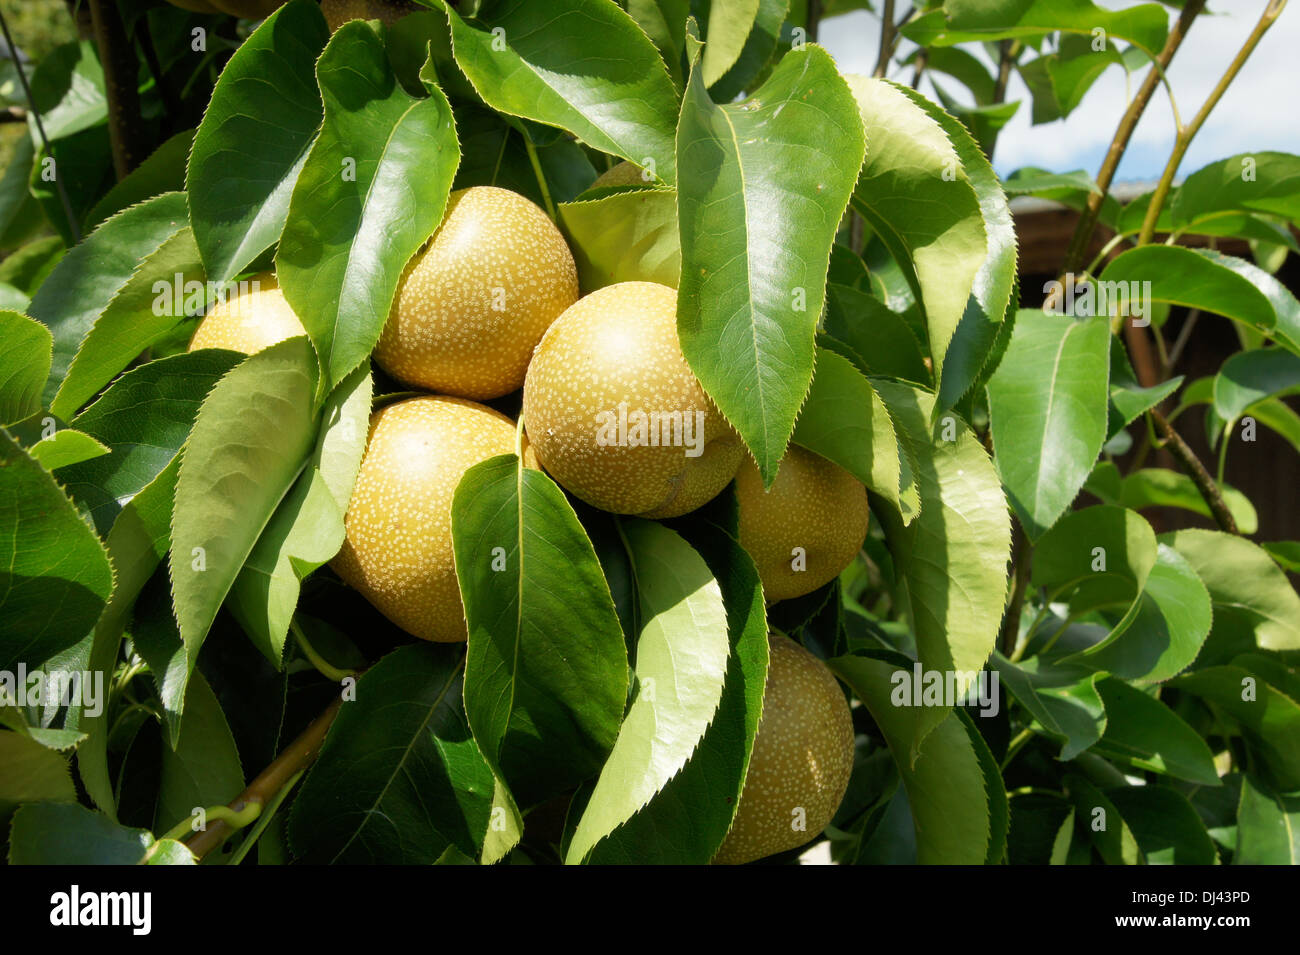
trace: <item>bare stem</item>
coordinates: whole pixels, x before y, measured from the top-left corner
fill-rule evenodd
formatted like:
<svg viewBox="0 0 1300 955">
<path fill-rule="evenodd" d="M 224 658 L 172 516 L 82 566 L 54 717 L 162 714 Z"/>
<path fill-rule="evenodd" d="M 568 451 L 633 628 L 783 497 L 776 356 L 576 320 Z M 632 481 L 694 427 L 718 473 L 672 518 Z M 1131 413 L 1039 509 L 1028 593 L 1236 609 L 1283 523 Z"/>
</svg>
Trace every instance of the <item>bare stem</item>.
<svg viewBox="0 0 1300 955">
<path fill-rule="evenodd" d="M 1221 529 L 1235 535 L 1240 533 L 1233 516 L 1222 496 L 1218 486 L 1195 454 L 1180 435 L 1173 428 L 1160 411 L 1153 408 L 1148 413 L 1165 440 L 1167 445 L 1194 483 Z"/>
<path fill-rule="evenodd" d="M 1205 0 L 1188 0 L 1168 36 L 1165 45 L 1121 119 L 1096 179 L 1098 191 L 1089 195 L 1086 206 L 1077 224 L 1066 254 L 1063 273 L 1075 272 L 1082 262 L 1096 226 L 1104 200 L 1134 131 L 1172 59 L 1183 41 L 1192 22 L 1205 6 Z"/>
<path fill-rule="evenodd" d="M 137 82 L 138 68 L 134 47 L 127 36 L 116 6 L 108 0 L 88 0 L 97 44 L 104 75 L 108 107 L 110 139 L 115 172 L 119 181 L 130 173 L 144 157 L 145 141 Z"/>
<path fill-rule="evenodd" d="M 887 72 L 888 65 L 893 53 L 895 33 L 894 14 L 894 0 L 884 0 L 881 15 L 881 34 L 877 62 L 872 75 L 876 78 L 884 78 Z"/>
</svg>

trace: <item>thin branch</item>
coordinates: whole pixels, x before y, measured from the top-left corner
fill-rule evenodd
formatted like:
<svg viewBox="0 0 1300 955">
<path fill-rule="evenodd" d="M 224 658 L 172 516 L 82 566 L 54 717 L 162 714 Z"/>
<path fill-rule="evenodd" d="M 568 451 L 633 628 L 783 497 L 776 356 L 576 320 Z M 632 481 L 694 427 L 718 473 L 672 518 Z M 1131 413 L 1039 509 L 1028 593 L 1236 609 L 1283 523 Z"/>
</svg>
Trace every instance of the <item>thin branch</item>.
<svg viewBox="0 0 1300 955">
<path fill-rule="evenodd" d="M 1102 205 L 1135 129 L 1171 61 L 1183 41 L 1192 22 L 1205 6 L 1205 0 L 1188 0 L 1168 36 L 1165 45 L 1152 68 L 1147 74 L 1137 94 L 1122 117 L 1102 165 L 1096 178 L 1097 192 L 1089 194 L 1085 208 L 1078 221 L 1068 247 L 1062 273 L 1074 273 L 1081 265 L 1101 211 Z"/>
<path fill-rule="evenodd" d="M 995 85 L 993 103 L 1000 103 L 1004 102 L 1009 81 L 1011 68 L 1020 49 L 1020 42 L 1004 38 L 999 45 L 999 70 Z"/>
<path fill-rule="evenodd" d="M 133 46 L 127 36 L 115 4 L 107 0 L 88 0 L 98 49 L 104 75 L 109 117 L 109 129 L 115 173 L 119 181 L 129 174 L 144 157 L 144 127 L 141 115 L 138 87 L 138 64 Z"/>
<path fill-rule="evenodd" d="M 1190 310 L 1178 335 L 1168 354 L 1168 371 L 1172 371 L 1179 361 L 1192 332 L 1196 325 L 1201 314 L 1201 310 L 1195 308 Z"/>
<path fill-rule="evenodd" d="M 327 732 L 338 713 L 343 701 L 339 698 L 323 711 L 229 806 L 232 812 L 240 813 L 253 803 L 264 807 L 301 771 L 311 765 L 318 754 Z M 224 821 L 217 821 L 198 833 L 185 844 L 200 859 L 221 845 L 234 831 Z"/>
<path fill-rule="evenodd" d="M 808 0 L 806 23 L 806 36 L 808 42 L 817 42 L 818 38 L 818 33 L 822 12 L 822 0 Z"/>
<path fill-rule="evenodd" d="M 1234 518 L 1224 500 L 1218 486 L 1195 454 L 1160 411 L 1154 408 L 1147 412 L 1165 440 L 1168 447 L 1192 480 L 1209 507 L 1214 518 L 1222 530 L 1235 535 L 1240 533 Z"/>
<path fill-rule="evenodd" d="M 881 34 L 877 62 L 872 75 L 876 78 L 884 78 L 887 72 L 888 65 L 893 53 L 895 34 L 894 11 L 894 0 L 884 0 L 881 15 Z"/>
<path fill-rule="evenodd" d="M 1154 235 L 1157 221 L 1182 160 L 1193 139 L 1266 32 L 1285 7 L 1287 0 L 1270 0 L 1255 27 L 1207 99 L 1187 126 L 1178 130 L 1173 150 L 1150 201 L 1137 244 L 1141 246 L 1149 243 Z"/>
<path fill-rule="evenodd" d="M 910 85 L 913 90 L 919 89 L 919 86 L 928 61 L 927 50 L 922 47 L 915 56 L 913 77 Z"/>
</svg>

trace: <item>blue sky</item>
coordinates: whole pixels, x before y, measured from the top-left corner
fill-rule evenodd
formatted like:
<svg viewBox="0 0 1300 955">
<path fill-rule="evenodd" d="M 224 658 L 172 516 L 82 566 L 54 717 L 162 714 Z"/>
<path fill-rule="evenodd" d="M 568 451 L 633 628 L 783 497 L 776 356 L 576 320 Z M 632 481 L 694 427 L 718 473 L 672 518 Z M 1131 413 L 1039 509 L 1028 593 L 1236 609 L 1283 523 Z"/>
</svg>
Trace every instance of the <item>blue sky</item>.
<svg viewBox="0 0 1300 955">
<path fill-rule="evenodd" d="M 1276 150 L 1300 154 L 1300 4 L 1292 3 L 1271 28 L 1199 133 L 1180 168 L 1179 178 L 1215 160 L 1246 151 Z M 1028 92 L 1015 73 L 1007 99 L 1023 98 L 1024 103 L 999 137 L 993 165 L 1002 176 L 1026 164 L 1061 172 L 1081 168 L 1095 175 L 1128 100 L 1128 91 L 1138 89 L 1143 73 L 1128 77 L 1115 65 L 1098 79 L 1079 108 L 1063 121 L 1031 126 Z M 1194 115 L 1250 32 L 1266 4 L 1264 0 L 1211 0 L 1209 11 L 1198 18 L 1170 68 L 1170 79 L 1184 122 Z M 1153 99 L 1135 133 L 1117 174 L 1120 181 L 1157 179 L 1173 144 L 1174 126 L 1168 98 L 1161 89 Z M 824 22 L 819 37 L 844 72 L 870 73 L 875 63 L 880 25 L 876 16 L 859 10 Z M 912 67 L 896 68 L 890 78 L 910 82 Z M 1122 0 L 1099 0 L 1100 6 L 1116 9 L 1136 5 Z M 956 81 L 944 83 L 950 93 L 964 92 Z M 933 98 L 933 89 L 923 82 L 922 90 Z"/>
</svg>

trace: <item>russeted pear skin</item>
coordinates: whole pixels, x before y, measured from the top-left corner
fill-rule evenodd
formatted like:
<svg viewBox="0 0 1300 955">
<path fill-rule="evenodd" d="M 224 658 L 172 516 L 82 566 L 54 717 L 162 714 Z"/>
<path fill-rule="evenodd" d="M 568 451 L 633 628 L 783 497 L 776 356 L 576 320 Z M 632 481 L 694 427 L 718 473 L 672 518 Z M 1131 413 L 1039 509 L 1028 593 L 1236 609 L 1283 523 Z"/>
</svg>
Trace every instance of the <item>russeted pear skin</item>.
<svg viewBox="0 0 1300 955">
<path fill-rule="evenodd" d="M 273 274 L 263 273 L 248 280 L 247 292 L 227 298 L 213 306 L 203 318 L 190 341 L 189 352 L 204 348 L 221 348 L 253 354 L 286 339 L 306 334 L 303 325 L 288 303 Z"/>
<path fill-rule="evenodd" d="M 593 189 L 608 187 L 641 186 L 653 185 L 656 180 L 652 177 L 647 177 L 642 168 L 626 160 L 616 164 L 598 176 L 589 188 Z"/>
<path fill-rule="evenodd" d="M 543 467 L 567 490 L 598 509 L 662 519 L 684 514 L 710 501 L 733 479 L 744 446 L 703 389 L 681 353 L 676 326 L 676 291 L 649 281 L 610 285 L 582 298 L 554 322 L 537 347 L 524 385 L 523 416 L 528 437 Z M 638 414 L 659 425 L 633 432 Z M 703 413 L 703 429 L 697 429 L 698 412 Z M 624 411 L 630 425 L 619 424 Z"/>
<path fill-rule="evenodd" d="M 451 193 L 445 218 L 427 246 L 414 256 L 404 272 L 374 357 L 391 375 L 416 388 L 480 400 L 502 396 L 520 388 L 534 347 L 552 322 L 578 298 L 578 279 L 572 254 L 559 231 L 543 211 L 521 195 L 498 187 L 479 186 Z"/>
<path fill-rule="evenodd" d="M 762 713 L 747 774 L 731 829 L 712 861 L 716 864 L 742 864 L 804 845 L 828 826 L 845 794 L 854 761 L 854 731 L 849 707 L 834 675 L 825 664 L 787 636 L 769 634 L 770 659 Z"/>
<path fill-rule="evenodd" d="M 283 4 L 286 0 L 211 0 L 213 6 L 223 13 L 239 17 L 256 20 L 265 19 Z"/>
<path fill-rule="evenodd" d="M 368 441 L 345 519 L 346 541 L 330 567 L 391 621 L 414 636 L 430 641 L 455 642 L 468 638 L 456 573 L 451 532 L 451 508 L 455 490 L 467 469 L 493 456 L 514 452 L 516 426 L 508 417 L 472 401 L 442 396 L 411 398 L 383 407 L 372 415 Z M 525 451 L 525 463 L 534 463 L 530 453 Z"/>
<path fill-rule="evenodd" d="M 735 474 L 739 516 L 739 541 L 755 562 L 768 603 L 808 594 L 837 577 L 857 554 L 868 529 L 869 513 L 866 489 L 852 474 L 836 464 L 802 447 L 790 445 L 771 487 L 765 491 L 759 469 L 748 455 Z M 802 548 L 803 569 L 796 569 L 796 548 Z"/>
</svg>

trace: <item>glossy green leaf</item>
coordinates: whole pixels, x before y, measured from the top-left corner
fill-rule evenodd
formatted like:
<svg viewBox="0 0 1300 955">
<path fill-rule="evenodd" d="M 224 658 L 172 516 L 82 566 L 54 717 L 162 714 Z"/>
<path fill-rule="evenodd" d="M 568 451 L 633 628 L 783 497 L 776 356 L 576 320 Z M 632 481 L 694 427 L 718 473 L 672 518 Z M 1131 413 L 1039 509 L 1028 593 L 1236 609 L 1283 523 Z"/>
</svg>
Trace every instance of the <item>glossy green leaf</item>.
<svg viewBox="0 0 1300 955">
<path fill-rule="evenodd" d="M 973 41 L 989 41 L 1007 38 L 1029 38 L 1045 33 L 1057 31 L 1091 36 L 1099 27 L 1109 36 L 1127 40 L 1138 45 L 1153 58 L 1163 46 L 1167 27 L 1167 15 L 1159 4 L 1147 3 L 1116 11 L 1109 10 L 1087 0 L 1017 0 L 1013 2 L 991 3 L 980 0 L 946 0 L 941 9 L 924 15 L 903 28 L 903 34 L 921 45 L 945 45 Z"/>
<path fill-rule="evenodd" d="M 932 113 L 901 87 L 879 80 L 849 77 L 870 145 L 853 197 L 854 208 L 860 212 L 888 249 L 923 308 L 936 377 L 941 381 L 944 359 L 990 251 L 980 197 L 963 164 L 961 152 Z M 995 201 L 994 193 L 986 192 L 990 204 Z"/>
<path fill-rule="evenodd" d="M 126 372 L 101 396 L 73 420 L 71 425 L 109 447 L 109 455 L 61 470 L 58 476 L 70 495 L 88 511 L 99 533 L 107 535 L 122 507 L 160 474 L 184 444 L 203 400 L 218 380 L 245 357 L 239 353 L 216 350 L 204 350 L 149 362 Z"/>
<path fill-rule="evenodd" d="M 897 434 L 888 410 L 876 390 L 848 359 L 826 348 L 818 348 L 817 368 L 809 394 L 796 424 L 792 441 L 842 466 L 871 490 L 881 495 L 895 507 L 908 523 L 919 510 L 919 494 L 908 455 Z"/>
<path fill-rule="evenodd" d="M 99 316 L 137 270 L 138 265 L 188 224 L 184 193 L 168 193 L 126 210 L 111 218 L 64 256 L 33 296 L 29 314 L 49 328 L 54 340 L 51 372 L 42 400 L 47 404 L 52 401 L 82 342 Z"/>
<path fill-rule="evenodd" d="M 71 364 L 50 407 L 57 416 L 70 417 L 153 344 L 166 336 L 187 319 L 187 296 L 178 293 L 202 271 L 191 230 L 182 229 L 167 239 L 145 259 L 95 320 Z"/>
<path fill-rule="evenodd" d="M 14 815 L 9 842 L 9 863 L 17 865 L 134 865 L 144 860 L 154 842 L 152 835 L 144 829 L 128 829 L 99 814 L 72 802 L 62 803 L 47 802 L 21 806 Z"/>
<path fill-rule="evenodd" d="M 768 627 L 757 573 L 749 558 L 734 540 L 714 525 L 684 521 L 679 525 L 681 532 L 709 566 L 719 584 L 726 607 L 731 648 L 724 687 L 718 711 L 688 762 L 647 805 L 595 846 L 588 860 L 591 864 L 703 864 L 709 861 L 723 841 L 738 804 L 760 718 L 768 663 Z M 663 833 L 672 831 L 674 838 L 664 839 Z"/>
<path fill-rule="evenodd" d="M 295 337 L 253 355 L 227 374 L 206 396 L 182 455 L 173 513 L 170 570 L 176 617 L 189 671 L 193 670 L 199 649 L 220 606 L 279 503 L 302 470 L 318 430 L 318 417 L 312 412 L 316 381 L 316 360 L 307 338 Z"/>
<path fill-rule="evenodd" d="M 1237 838 L 1233 860 L 1234 865 L 1300 865 L 1300 796 L 1279 794 L 1247 775 L 1243 780 L 1237 815 Z"/>
<path fill-rule="evenodd" d="M 20 661 L 34 670 L 52 655 L 77 643 L 90 632 L 113 588 L 113 572 L 102 543 L 48 473 L 13 441 L 7 432 L 0 430 L 0 525 L 6 529 L 0 540 L 0 595 L 0 669 L 12 672 Z"/>
<path fill-rule="evenodd" d="M 1081 509 L 1068 514 L 1040 539 L 1035 550 L 1031 580 L 1033 586 L 1047 588 L 1052 599 L 1068 598 L 1072 617 L 1101 607 L 1130 607 L 1141 592 L 1157 559 L 1158 545 L 1150 525 L 1135 512 L 1111 504 Z"/>
<path fill-rule="evenodd" d="M 1186 797 L 1168 786 L 1147 785 L 1112 788 L 1104 791 L 1132 831 L 1148 864 L 1179 865 L 1215 865 L 1218 860 L 1217 852 L 1204 824 Z"/>
<path fill-rule="evenodd" d="M 783 43 L 782 30 L 791 0 L 758 0 L 756 13 L 735 59 L 727 70 L 714 81 L 707 80 L 712 97 L 719 102 L 728 102 L 766 78 L 766 74 L 780 53 L 789 53 L 791 46 L 788 35 Z M 706 32 L 703 58 L 707 64 L 714 41 Z M 718 0 L 710 0 L 709 23 L 710 30 L 717 15 Z M 734 6 L 737 2 L 748 6 L 753 0 L 725 0 L 724 6 Z"/>
<path fill-rule="evenodd" d="M 192 810 L 229 803 L 243 791 L 245 779 L 234 739 L 218 699 L 201 673 L 195 673 L 188 681 L 183 719 L 174 747 L 164 744 L 154 828 L 156 832 L 165 832 L 192 815 Z"/>
<path fill-rule="evenodd" d="M 59 468 L 84 462 L 109 453 L 109 449 L 91 436 L 71 428 L 59 430 L 28 448 L 28 453 L 46 469 L 52 471 Z"/>
<path fill-rule="evenodd" d="M 1211 163 L 1188 176 L 1169 198 L 1170 218 L 1177 229 L 1191 231 L 1205 227 L 1207 220 L 1245 210 L 1281 216 L 1294 222 L 1300 219 L 1300 157 L 1288 153 L 1262 151 L 1240 154 Z"/>
<path fill-rule="evenodd" d="M 1096 684 L 1107 715 L 1107 724 L 1097 751 L 1132 762 L 1136 766 L 1206 786 L 1220 785 L 1212 753 L 1199 734 L 1163 702 L 1117 678 L 1107 678 Z"/>
<path fill-rule="evenodd" d="M 971 672 L 981 669 L 996 644 L 1003 612 L 1006 583 L 1005 570 L 1010 553 L 1010 515 L 996 471 L 976 436 L 955 415 L 945 414 L 932 424 L 936 399 L 932 394 L 900 384 L 878 380 L 873 383 L 886 404 L 900 434 L 910 441 L 916 462 L 915 475 L 919 491 L 920 513 L 907 527 L 900 516 L 886 515 L 882 522 L 908 604 L 920 659 L 927 670 Z M 932 724 L 933 714 L 918 719 L 922 730 Z"/>
<path fill-rule="evenodd" d="M 857 655 L 836 657 L 828 664 L 854 691 L 885 736 L 907 794 L 916 830 L 917 861 L 923 864 L 984 864 L 993 832 L 990 817 L 990 799 L 974 741 L 956 713 L 941 709 L 938 725 L 926 734 L 918 749 L 915 742 L 921 735 L 922 708 L 898 706 L 891 702 L 898 666 L 886 660 Z"/>
<path fill-rule="evenodd" d="M 14 311 L 0 309 L 0 424 L 7 425 L 27 418 L 41 409 L 41 393 L 49 374 L 53 343 L 51 334 L 43 324 Z"/>
<path fill-rule="evenodd" d="M 627 656 L 622 630 L 593 548 L 561 490 L 543 472 L 522 466 L 514 454 L 495 457 L 472 468 L 460 481 L 452 507 L 452 531 L 458 575 L 469 631 L 464 698 L 469 725 L 490 766 L 525 807 L 532 805 L 597 773 L 615 743 L 627 696 Z"/>
<path fill-rule="evenodd" d="M 650 281 L 676 288 L 679 282 L 681 255 L 675 190 L 639 188 L 579 199 L 558 206 L 559 221 L 575 258 L 582 290 L 586 293 L 611 284 L 628 281 Z"/>
<path fill-rule="evenodd" d="M 471 735 L 461 706 L 462 662 L 460 647 L 419 644 L 395 649 L 356 681 L 356 700 L 344 703 L 294 804 L 288 824 L 288 837 L 297 857 L 308 863 L 432 864 L 452 845 L 469 857 L 477 857 L 490 823 L 494 779 Z"/>
<path fill-rule="evenodd" d="M 277 274 L 287 300 L 301 318 L 323 363 L 322 388 L 330 387 L 356 368 L 373 350 L 387 320 L 400 277 L 409 260 L 439 225 L 460 154 L 450 105 L 436 84 L 429 84 L 427 98 L 415 99 L 402 88 L 388 63 L 382 39 L 369 25 L 355 20 L 338 29 L 315 67 L 325 106 L 322 128 L 297 178 L 276 258 Z"/>
<path fill-rule="evenodd" d="M 1300 389 L 1300 355 L 1280 348 L 1261 348 L 1232 354 L 1223 364 L 1214 380 L 1213 401 L 1216 413 L 1226 422 L 1235 422 L 1252 405 L 1269 397 L 1294 393 Z"/>
<path fill-rule="evenodd" d="M 239 47 L 222 71 L 197 132 L 187 171 L 186 184 L 193 232 L 210 280 L 220 283 L 233 279 L 279 238 L 288 214 L 293 187 L 321 123 L 322 107 L 313 68 L 331 35 L 317 5 L 309 0 L 292 0 L 265 20 Z"/>
<path fill-rule="evenodd" d="M 40 113 L 44 137 L 54 140 L 70 136 L 103 123 L 108 118 L 108 103 L 105 87 L 105 77 L 93 39 L 61 44 L 42 58 L 30 78 L 33 105 Z"/>
<path fill-rule="evenodd" d="M 1063 743 L 1059 758 L 1069 761 L 1098 742 L 1107 728 L 1109 715 L 1097 691 L 1095 674 L 1079 680 L 1077 670 L 1058 672 L 1051 668 L 1040 668 L 1032 658 L 1017 666 L 995 651 L 991 663 L 1010 694 L 1028 710 L 1043 729 Z"/>
<path fill-rule="evenodd" d="M 1300 704 L 1250 670 L 1234 665 L 1205 667 L 1177 678 L 1172 685 L 1179 689 L 1201 697 L 1239 725 L 1269 783 L 1288 793 L 1300 788 Z"/>
<path fill-rule="evenodd" d="M 5 767 L 5 774 L 0 780 L 0 817 L 6 816 L 13 808 L 24 803 L 43 802 L 75 802 L 77 797 L 66 758 L 27 735 L 0 729 L 0 761 Z"/>
<path fill-rule="evenodd" d="M 1092 469 L 1106 437 L 1110 332 L 1104 318 L 1078 319 L 1022 309 L 1000 367 L 987 384 L 996 463 L 1009 498 L 1031 540 L 1048 531 L 1075 498 Z"/>
<path fill-rule="evenodd" d="M 368 363 L 355 371 L 334 390 L 322 412 L 322 427 L 308 465 L 279 506 L 254 547 L 234 583 L 227 604 L 255 644 L 277 668 L 281 667 L 286 639 L 299 598 L 301 580 L 337 554 L 346 536 L 343 521 L 366 444 L 373 387 Z"/>
<path fill-rule="evenodd" d="M 1260 648 L 1272 650 L 1300 649 L 1300 598 L 1282 571 L 1261 547 L 1238 536 L 1211 530 L 1187 529 L 1160 536 L 1161 542 L 1169 544 L 1185 558 L 1206 586 L 1214 606 L 1216 620 L 1228 612 L 1246 623 Z"/>
<path fill-rule="evenodd" d="M 167 192 L 184 191 L 186 168 L 196 131 L 189 129 L 175 134 L 164 142 L 96 203 L 86 217 L 85 228 L 91 230 L 119 211 Z"/>
<path fill-rule="evenodd" d="M 552 0 L 544 5 L 520 0 L 503 0 L 479 11 L 472 24 L 448 6 L 456 61 L 483 100 L 500 112 L 568 130 L 588 145 L 645 166 L 653 165 L 656 176 L 670 184 L 676 181 L 673 134 L 679 96 L 654 44 L 623 9 L 607 0 Z"/>
<path fill-rule="evenodd" d="M 700 62 L 703 78 L 706 86 L 712 86 L 735 64 L 755 23 L 760 7 L 760 0 L 707 0 L 707 16 L 703 22 L 705 46 Z"/>
<path fill-rule="evenodd" d="M 676 86 L 680 88 L 683 82 L 683 52 L 685 47 L 686 21 L 691 11 L 691 0 L 627 0 L 626 10 L 656 46 Z"/>
<path fill-rule="evenodd" d="M 855 363 L 869 376 L 898 378 L 922 385 L 929 385 L 931 378 L 919 342 L 905 320 L 876 297 L 863 290 L 832 282 L 827 287 L 827 310 L 824 325 L 826 333 L 852 350 Z"/>
<path fill-rule="evenodd" d="M 678 130 L 678 166 L 682 175 L 678 198 L 683 272 L 678 303 L 678 329 L 684 355 L 703 385 L 753 453 L 766 482 L 773 480 L 813 373 L 815 326 L 822 308 L 830 248 L 865 148 L 852 97 L 829 55 L 816 46 L 786 55 L 764 85 L 744 102 L 725 106 L 712 103 L 697 67 L 689 81 Z"/>
<path fill-rule="evenodd" d="M 610 755 L 606 761 L 568 847 L 565 861 L 582 862 L 593 847 L 645 806 L 687 764 L 715 718 L 723 694 L 731 645 L 721 587 L 705 561 L 681 537 L 661 524 L 631 520 L 623 525 L 636 578 L 642 619 L 635 660 L 636 691 Z"/>
<path fill-rule="evenodd" d="M 1151 507 L 1176 507 L 1200 514 L 1207 518 L 1212 516 L 1208 506 L 1190 477 L 1180 472 L 1157 468 L 1145 468 L 1131 473 L 1123 478 L 1117 503 L 1136 511 Z M 1219 489 L 1230 512 L 1236 521 L 1241 532 L 1245 534 L 1254 534 L 1258 528 L 1258 518 L 1255 508 L 1247 496 L 1235 489 L 1220 483 Z"/>
</svg>

